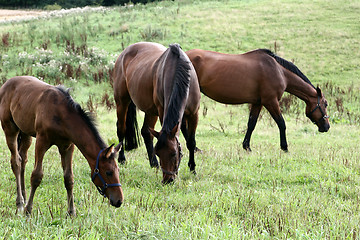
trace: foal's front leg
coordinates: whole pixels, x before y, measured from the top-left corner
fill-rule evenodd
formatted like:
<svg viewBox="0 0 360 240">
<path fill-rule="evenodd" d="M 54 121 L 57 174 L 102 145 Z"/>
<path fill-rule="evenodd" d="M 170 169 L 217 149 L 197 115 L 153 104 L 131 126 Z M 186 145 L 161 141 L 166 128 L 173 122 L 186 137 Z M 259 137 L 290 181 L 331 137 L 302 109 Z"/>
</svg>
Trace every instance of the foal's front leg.
<svg viewBox="0 0 360 240">
<path fill-rule="evenodd" d="M 18 138 L 18 144 L 19 154 L 21 158 L 21 170 L 20 174 L 21 180 L 21 188 L 23 197 L 25 202 L 26 202 L 26 195 L 24 179 L 25 179 L 24 174 L 25 176 L 25 168 L 28 161 L 28 157 L 27 154 L 28 150 L 31 145 L 32 141 L 32 137 L 23 133 L 24 132 L 20 132 Z"/>
<path fill-rule="evenodd" d="M 11 154 L 11 167 L 16 179 L 17 193 L 16 201 L 17 211 L 19 212 L 23 212 L 25 201 L 25 196 L 22 196 L 26 189 L 22 189 L 21 169 L 21 158 L 18 151 L 18 144 L 17 139 L 19 132 L 19 130 L 15 124 L 11 121 L 6 121 L 2 120 L 1 123 L 3 129 L 5 134 L 7 144 Z"/>
<path fill-rule="evenodd" d="M 31 214 L 33 206 L 33 201 L 35 192 L 37 188 L 40 184 L 42 180 L 43 176 L 42 164 L 45 153 L 50 147 L 51 145 L 47 139 L 39 134 L 37 136 L 35 147 L 35 160 L 34 169 L 31 175 L 31 189 L 29 198 L 24 210 L 26 214 Z"/>
<path fill-rule="evenodd" d="M 73 188 L 74 184 L 74 178 L 72 166 L 72 160 L 74 148 L 74 144 L 70 143 L 69 144 L 65 144 L 58 147 L 61 158 L 62 166 L 64 174 L 64 181 L 65 187 L 67 191 L 68 213 L 71 217 L 76 215 L 76 210 L 74 204 Z"/>
</svg>

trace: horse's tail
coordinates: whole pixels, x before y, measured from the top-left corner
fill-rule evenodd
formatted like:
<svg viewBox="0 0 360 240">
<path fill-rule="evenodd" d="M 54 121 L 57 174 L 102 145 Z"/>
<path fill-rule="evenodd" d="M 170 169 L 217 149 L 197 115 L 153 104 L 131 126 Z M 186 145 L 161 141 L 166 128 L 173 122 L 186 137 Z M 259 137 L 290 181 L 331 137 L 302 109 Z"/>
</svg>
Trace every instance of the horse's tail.
<svg viewBox="0 0 360 240">
<path fill-rule="evenodd" d="M 315 88 L 308 78 L 302 73 L 298 67 L 291 62 L 288 61 L 278 56 L 268 49 L 258 49 L 261 51 L 267 54 L 272 57 L 282 66 L 295 74 L 301 78 L 310 85 Z"/>
<path fill-rule="evenodd" d="M 137 119 L 136 114 L 136 105 L 131 101 L 128 107 L 126 118 L 126 122 L 125 139 L 125 150 L 129 151 L 130 150 L 138 148 L 139 144 L 139 135 Z"/>
</svg>

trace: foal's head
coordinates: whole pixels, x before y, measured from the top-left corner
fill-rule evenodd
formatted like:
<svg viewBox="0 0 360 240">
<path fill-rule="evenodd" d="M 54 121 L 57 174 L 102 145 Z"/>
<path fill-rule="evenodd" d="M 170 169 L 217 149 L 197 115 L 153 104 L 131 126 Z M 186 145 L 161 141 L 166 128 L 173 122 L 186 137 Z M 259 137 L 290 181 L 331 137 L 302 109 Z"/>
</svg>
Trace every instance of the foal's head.
<svg viewBox="0 0 360 240">
<path fill-rule="evenodd" d="M 158 139 L 158 141 L 155 147 L 155 154 L 159 157 L 161 169 L 163 173 L 163 178 L 162 183 L 165 184 L 170 183 L 174 181 L 177 175 L 182 156 L 181 146 L 178 137 L 177 133 L 179 128 L 179 124 L 177 124 L 171 131 L 170 133 L 166 133 L 162 131 L 158 132 L 150 128 L 150 132 Z"/>
<path fill-rule="evenodd" d="M 109 199 L 111 205 L 115 207 L 120 207 L 124 199 L 122 190 L 121 185 L 119 182 L 119 169 L 115 157 L 117 153 L 121 147 L 120 143 L 117 147 L 111 146 L 100 151 L 97 156 L 95 168 L 92 171 L 92 180 L 100 193 L 101 194 Z"/>
<path fill-rule="evenodd" d="M 320 88 L 316 87 L 317 94 L 317 98 L 307 104 L 306 111 L 306 115 L 312 122 L 318 126 L 319 133 L 320 132 L 326 132 L 329 130 L 330 126 L 329 121 L 329 117 L 327 114 L 327 108 L 328 104 L 321 91 Z"/>
</svg>

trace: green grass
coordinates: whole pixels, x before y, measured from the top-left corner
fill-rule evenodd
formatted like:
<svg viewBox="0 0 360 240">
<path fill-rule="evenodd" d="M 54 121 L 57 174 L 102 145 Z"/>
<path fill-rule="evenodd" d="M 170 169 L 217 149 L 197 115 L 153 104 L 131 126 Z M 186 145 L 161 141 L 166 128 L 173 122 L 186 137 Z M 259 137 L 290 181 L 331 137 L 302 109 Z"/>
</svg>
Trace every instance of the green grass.
<svg viewBox="0 0 360 240">
<path fill-rule="evenodd" d="M 329 102 L 329 113 L 331 117 L 331 130 L 323 135 L 305 116 L 305 105 L 298 99 L 292 99 L 290 109 L 284 112 L 290 152 L 284 153 L 280 149 L 278 128 L 267 112 L 263 111 L 251 141 L 252 153 L 245 152 L 241 147 L 247 123 L 248 105 L 232 106 L 217 104 L 203 95 L 196 143 L 203 153 L 196 153 L 197 175 L 192 175 L 187 168 L 188 152 L 185 148 L 178 179 L 172 186 L 161 185 L 161 173 L 150 168 L 144 144 L 137 150 L 126 153 L 128 163 L 120 168 L 120 178 L 126 199 L 120 209 L 113 208 L 98 193 L 91 181 L 89 167 L 81 153 L 76 149 L 74 156 L 75 185 L 74 189 L 77 218 L 66 217 L 66 191 L 63 183 L 60 159 L 55 147 L 51 148 L 45 156 L 43 181 L 35 195 L 32 217 L 16 214 L 16 187 L 10 164 L 10 154 L 5 142 L 4 134 L 0 134 L 0 235 L 5 239 L 360 239 L 360 200 L 359 101 L 360 83 L 359 52 L 360 30 L 358 22 L 358 12 L 360 5 L 359 1 L 268 1 L 234 1 L 185 1 L 163 2 L 125 8 L 117 7 L 98 12 L 91 12 L 16 23 L 0 23 L 0 37 L 9 32 L 9 46 L 4 46 L 0 41 L 0 76 L 2 81 L 17 74 L 31 73 L 36 76 L 45 65 L 46 81 L 54 84 L 60 82 L 71 88 L 74 99 L 86 108 L 96 110 L 100 133 L 109 144 L 117 141 L 115 108 L 107 110 L 102 101 L 106 92 L 113 100 L 111 87 L 107 75 L 98 83 L 94 83 L 94 74 L 111 67 L 118 54 L 129 44 L 147 39 L 167 45 L 174 42 L 179 42 L 184 50 L 199 48 L 231 53 L 240 53 L 258 48 L 270 48 L 286 59 L 291 60 L 307 75 L 314 84 L 320 86 Z M 81 77 L 70 77 L 58 70 L 59 65 L 69 63 L 76 69 L 83 60 Z M 70 57 L 65 54 L 66 39 L 74 44 L 74 49 L 86 44 L 85 50 L 97 49 L 90 58 L 79 52 L 71 50 Z M 34 162 L 34 143 L 29 150 L 29 161 L 26 171 L 26 189 L 30 191 L 30 176 Z M 21 62 L 18 56 L 23 51 L 32 56 Z M 45 43 L 52 54 L 46 55 L 40 50 Z M 44 62 L 43 67 L 33 65 L 33 59 Z M 54 59 L 56 67 L 47 63 Z M 181 136 L 182 147 L 187 146 Z M 139 124 L 143 115 L 139 113 Z"/>
</svg>

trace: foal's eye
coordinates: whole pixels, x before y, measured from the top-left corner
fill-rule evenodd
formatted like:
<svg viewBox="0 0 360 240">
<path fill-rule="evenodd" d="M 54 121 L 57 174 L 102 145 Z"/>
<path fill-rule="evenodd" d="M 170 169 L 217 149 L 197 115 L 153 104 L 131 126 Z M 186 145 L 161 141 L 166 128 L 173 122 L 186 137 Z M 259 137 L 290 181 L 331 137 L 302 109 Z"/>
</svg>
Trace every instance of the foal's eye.
<svg viewBox="0 0 360 240">
<path fill-rule="evenodd" d="M 113 174 L 113 172 L 111 171 L 107 171 L 106 174 L 108 176 L 112 176 Z"/>
</svg>

